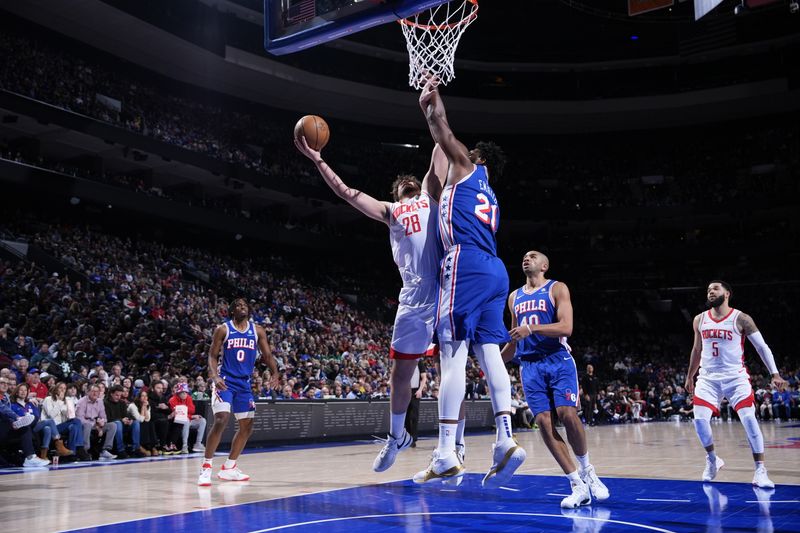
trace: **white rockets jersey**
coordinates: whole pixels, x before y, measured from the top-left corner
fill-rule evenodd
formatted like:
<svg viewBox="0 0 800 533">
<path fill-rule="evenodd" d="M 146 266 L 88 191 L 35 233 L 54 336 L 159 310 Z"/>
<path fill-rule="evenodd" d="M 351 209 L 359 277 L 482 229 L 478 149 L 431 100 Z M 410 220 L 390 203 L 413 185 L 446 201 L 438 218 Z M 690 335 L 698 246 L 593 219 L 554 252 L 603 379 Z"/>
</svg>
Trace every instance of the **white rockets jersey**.
<svg viewBox="0 0 800 533">
<path fill-rule="evenodd" d="M 704 372 L 735 374 L 740 372 L 744 367 L 744 337 L 736 325 L 740 310 L 731 309 L 728 315 L 719 320 L 713 318 L 710 310 L 701 314 L 698 328 L 702 339 L 701 368 Z"/>
<path fill-rule="evenodd" d="M 439 271 L 442 253 L 437 238 L 438 203 L 423 191 L 419 196 L 398 202 L 392 203 L 389 224 L 391 246 L 394 260 L 398 267 L 404 287 L 419 285 L 423 282 L 435 282 Z"/>
</svg>

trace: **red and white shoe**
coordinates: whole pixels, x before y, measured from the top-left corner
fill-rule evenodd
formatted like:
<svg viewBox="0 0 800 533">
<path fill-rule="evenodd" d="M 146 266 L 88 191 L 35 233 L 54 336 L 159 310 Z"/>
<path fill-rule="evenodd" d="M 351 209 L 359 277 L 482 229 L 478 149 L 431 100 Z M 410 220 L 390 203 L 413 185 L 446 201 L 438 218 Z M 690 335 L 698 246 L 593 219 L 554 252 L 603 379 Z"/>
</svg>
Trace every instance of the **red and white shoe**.
<svg viewBox="0 0 800 533">
<path fill-rule="evenodd" d="M 251 476 L 244 474 L 235 464 L 233 468 L 227 469 L 223 465 L 217 476 L 219 480 L 232 481 L 248 481 Z"/>
<path fill-rule="evenodd" d="M 210 467 L 203 467 L 199 476 L 198 481 L 198 486 L 211 486 L 212 468 Z"/>
</svg>

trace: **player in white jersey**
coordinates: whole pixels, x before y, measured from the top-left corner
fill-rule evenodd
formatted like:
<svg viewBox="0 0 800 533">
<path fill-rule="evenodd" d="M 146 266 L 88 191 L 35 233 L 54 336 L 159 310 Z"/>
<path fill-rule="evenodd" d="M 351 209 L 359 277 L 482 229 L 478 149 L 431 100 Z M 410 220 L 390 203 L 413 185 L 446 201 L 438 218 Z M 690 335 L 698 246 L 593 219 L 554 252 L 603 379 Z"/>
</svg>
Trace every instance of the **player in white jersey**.
<svg viewBox="0 0 800 533">
<path fill-rule="evenodd" d="M 373 464 L 373 471 L 381 472 L 391 467 L 398 452 L 412 445 L 413 439 L 405 429 L 405 417 L 411 398 L 410 383 L 419 358 L 424 355 L 434 355 L 430 349 L 432 339 L 438 289 L 437 283 L 442 253 L 436 239 L 438 228 L 438 201 L 447 173 L 447 158 L 437 144 L 433 150 L 429 169 L 421 184 L 414 176 L 402 175 L 397 178 L 392 186 L 393 202 L 380 201 L 358 190 L 348 187 L 322 158 L 320 152 L 311 149 L 302 137 L 294 140 L 298 150 L 314 162 L 328 186 L 340 197 L 369 217 L 388 225 L 393 255 L 403 281 L 394 327 L 390 353 L 392 360 L 390 402 L 391 417 L 389 434 L 386 442 Z"/>
<path fill-rule="evenodd" d="M 724 461 L 715 454 L 710 421 L 712 414 L 718 415 L 720 403 L 724 396 L 735 409 L 745 429 L 755 463 L 754 485 L 761 488 L 774 488 L 774 483 L 769 479 L 764 463 L 764 445 L 762 433 L 755 416 L 754 397 L 749 375 L 744 364 L 744 341 L 746 337 L 752 343 L 771 375 L 772 386 L 781 391 L 786 383 L 780 376 L 770 349 L 750 316 L 729 306 L 729 302 L 732 292 L 731 286 L 719 279 L 709 283 L 707 290 L 707 303 L 709 310 L 696 316 L 694 320 L 694 342 L 685 384 L 686 391 L 694 394 L 695 430 L 708 455 L 702 479 L 707 482 L 715 478 Z M 696 384 L 694 378 L 700 369 Z"/>
</svg>

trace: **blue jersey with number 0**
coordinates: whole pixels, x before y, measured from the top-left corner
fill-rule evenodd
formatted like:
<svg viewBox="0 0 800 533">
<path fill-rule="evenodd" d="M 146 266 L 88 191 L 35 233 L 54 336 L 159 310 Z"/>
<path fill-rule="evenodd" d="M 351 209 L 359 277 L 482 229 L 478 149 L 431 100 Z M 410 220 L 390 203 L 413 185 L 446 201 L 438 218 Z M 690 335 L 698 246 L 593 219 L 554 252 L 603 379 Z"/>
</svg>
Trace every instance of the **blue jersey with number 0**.
<svg viewBox="0 0 800 533">
<path fill-rule="evenodd" d="M 473 246 L 492 256 L 496 256 L 496 234 L 499 224 L 499 207 L 496 196 L 489 184 L 488 176 L 484 165 L 476 165 L 474 171 L 455 184 L 446 186 L 440 199 L 440 236 L 445 250 L 449 250 L 453 245 Z"/>
<path fill-rule="evenodd" d="M 223 355 L 220 370 L 220 375 L 228 377 L 248 379 L 252 374 L 258 354 L 256 326 L 252 322 L 248 322 L 248 328 L 243 332 L 238 331 L 232 321 L 227 321 L 225 325 L 227 329 L 227 334 L 223 344 Z"/>
</svg>

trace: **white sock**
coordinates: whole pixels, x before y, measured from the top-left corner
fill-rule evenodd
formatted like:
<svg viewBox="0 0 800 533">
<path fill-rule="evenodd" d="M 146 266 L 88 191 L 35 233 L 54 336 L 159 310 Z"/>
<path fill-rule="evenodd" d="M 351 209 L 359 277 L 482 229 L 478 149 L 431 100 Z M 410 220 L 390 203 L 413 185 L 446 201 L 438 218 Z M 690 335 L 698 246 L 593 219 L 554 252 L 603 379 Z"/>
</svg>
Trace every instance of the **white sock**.
<svg viewBox="0 0 800 533">
<path fill-rule="evenodd" d="M 456 441 L 456 424 L 449 424 L 439 423 L 439 439 L 438 448 L 440 456 L 445 456 L 454 453 Z"/>
<path fill-rule="evenodd" d="M 717 457 L 716 456 L 715 451 L 711 450 L 713 451 L 707 451 L 708 458 L 713 462 L 715 462 Z"/>
<path fill-rule="evenodd" d="M 576 457 L 579 463 L 581 471 L 587 469 L 590 465 L 588 452 L 584 455 L 576 455 Z"/>
<path fill-rule="evenodd" d="M 227 469 L 231 469 L 235 467 L 236 465 L 236 460 L 233 460 L 228 457 L 225 462 L 224 464 L 224 468 Z"/>
<path fill-rule="evenodd" d="M 402 437 L 405 430 L 404 425 L 405 424 L 406 412 L 404 412 L 399 414 L 391 413 L 390 431 L 390 435 L 397 439 Z"/>
<path fill-rule="evenodd" d="M 755 469 L 757 470 L 760 468 L 764 468 L 764 461 L 755 461 Z"/>
<path fill-rule="evenodd" d="M 510 415 L 506 414 L 503 414 L 495 416 L 496 428 L 496 442 L 499 444 L 504 442 L 512 438 L 511 421 Z"/>
<path fill-rule="evenodd" d="M 203 459 L 202 468 L 212 468 L 213 466 L 213 458 L 205 458 Z"/>
<path fill-rule="evenodd" d="M 456 432 L 456 444 L 464 444 L 465 419 L 460 419 L 458 422 Z"/>
<path fill-rule="evenodd" d="M 569 480 L 571 484 L 582 484 L 583 482 L 579 475 L 578 471 L 577 470 L 571 473 L 565 475 Z"/>
</svg>

